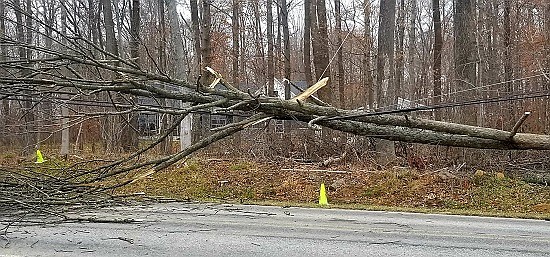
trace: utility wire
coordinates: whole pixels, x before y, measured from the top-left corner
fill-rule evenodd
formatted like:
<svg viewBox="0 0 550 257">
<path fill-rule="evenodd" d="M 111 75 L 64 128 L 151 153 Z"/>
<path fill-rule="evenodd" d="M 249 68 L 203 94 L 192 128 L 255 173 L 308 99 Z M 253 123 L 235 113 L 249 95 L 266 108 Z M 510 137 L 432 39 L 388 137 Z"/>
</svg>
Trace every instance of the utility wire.
<svg viewBox="0 0 550 257">
<path fill-rule="evenodd" d="M 322 120 L 339 120 L 353 118 L 382 115 L 387 114 L 407 113 L 409 112 L 424 111 L 456 107 L 475 105 L 479 104 L 488 103 L 494 103 L 508 101 L 516 101 L 520 100 L 537 98 L 546 97 L 550 96 L 550 90 L 542 90 L 544 91 L 539 91 L 521 95 L 521 94 L 502 97 L 497 97 L 485 99 L 481 99 L 459 102 L 447 103 L 429 106 L 422 106 L 418 107 L 395 110 L 381 111 L 366 113 L 361 113 L 327 118 Z"/>
</svg>

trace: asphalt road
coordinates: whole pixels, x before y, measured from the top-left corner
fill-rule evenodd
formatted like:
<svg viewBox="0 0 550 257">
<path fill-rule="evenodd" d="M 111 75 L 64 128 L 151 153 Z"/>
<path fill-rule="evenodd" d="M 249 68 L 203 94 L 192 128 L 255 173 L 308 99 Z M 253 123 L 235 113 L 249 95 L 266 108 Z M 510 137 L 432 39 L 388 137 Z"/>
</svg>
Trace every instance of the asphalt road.
<svg viewBox="0 0 550 257">
<path fill-rule="evenodd" d="M 550 256 L 550 225 L 549 221 L 402 213 L 342 210 L 206 204 L 170 203 L 145 206 L 118 207 L 87 214 L 86 216 L 104 219 L 119 218 L 132 218 L 139 221 L 128 224 L 98 223 L 66 223 L 49 226 L 12 227 L 6 237 L 0 237 L 0 256 L 221 256 L 225 257 L 232 256 Z"/>
</svg>

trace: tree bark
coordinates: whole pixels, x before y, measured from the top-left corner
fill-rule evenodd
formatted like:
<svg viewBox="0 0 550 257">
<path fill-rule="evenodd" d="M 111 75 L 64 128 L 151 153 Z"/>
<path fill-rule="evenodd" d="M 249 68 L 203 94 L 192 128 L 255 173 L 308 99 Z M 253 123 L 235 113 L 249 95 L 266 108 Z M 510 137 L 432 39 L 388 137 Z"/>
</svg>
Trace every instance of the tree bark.
<svg viewBox="0 0 550 257">
<path fill-rule="evenodd" d="M 410 19 L 410 26 L 408 36 L 409 45 L 408 46 L 408 66 L 407 68 L 409 76 L 408 77 L 408 81 L 407 90 L 409 99 L 414 100 L 418 98 L 415 93 L 417 91 L 415 87 L 417 85 L 416 80 L 417 76 L 415 76 L 416 72 L 416 61 L 415 63 L 417 52 L 416 44 L 417 46 L 416 37 L 416 29 L 417 9 L 417 5 L 416 0 L 410 0 L 410 6 L 411 10 Z"/>
<path fill-rule="evenodd" d="M 328 33 L 327 26 L 326 7 L 325 0 L 314 0 L 316 4 L 313 5 L 312 12 L 313 17 L 311 18 L 316 20 L 312 35 L 313 35 L 312 43 L 313 49 L 313 58 L 315 73 L 315 81 L 316 81 L 325 77 L 330 77 L 329 54 Z M 327 86 L 318 91 L 318 95 L 320 99 L 328 103 L 333 103 L 333 93 Z"/>
<path fill-rule="evenodd" d="M 112 9 L 112 5 L 111 0 L 101 0 L 103 10 L 105 29 L 105 48 L 107 52 L 115 56 L 119 56 L 118 50 L 118 46 L 115 31 L 115 25 L 113 19 Z M 115 65 L 118 65 L 118 61 L 115 61 Z M 112 59 L 114 58 L 108 57 L 106 59 Z"/>
<path fill-rule="evenodd" d="M 433 74 L 434 82 L 433 93 L 434 97 L 433 101 L 433 105 L 436 106 L 441 103 L 441 65 L 442 47 L 443 43 L 441 23 L 440 12 L 439 0 L 432 0 L 433 17 L 434 33 L 434 42 L 433 51 L 434 55 Z M 441 120 L 441 113 L 439 109 L 434 110 L 434 120 Z"/>
<path fill-rule="evenodd" d="M 233 0 L 232 13 L 232 82 L 234 86 L 239 87 L 240 82 L 239 73 L 239 68 L 240 46 L 240 0 Z"/>
<path fill-rule="evenodd" d="M 61 107 L 62 124 L 61 139 L 61 147 L 60 152 L 61 156 L 67 157 L 70 152 L 70 124 L 69 109 L 67 105 L 63 104 Z M 62 4 L 61 13 L 61 33 L 63 36 L 61 40 L 62 46 L 67 44 L 66 34 L 67 36 L 67 12 L 65 7 L 66 5 L 66 0 L 61 0 L 61 6 Z"/>
<path fill-rule="evenodd" d="M 197 61 L 197 74 L 200 74 L 200 69 L 202 68 L 201 47 L 201 34 L 199 17 L 198 12 L 198 7 L 197 0 L 190 0 L 190 8 L 191 16 L 192 28 L 194 44 L 196 63 Z"/>
<path fill-rule="evenodd" d="M 311 0 L 304 0 L 304 21 L 303 52 L 304 72 L 305 80 L 308 86 L 313 85 L 312 69 L 311 64 Z"/>
<path fill-rule="evenodd" d="M 405 24 L 405 0 L 400 0 L 398 17 L 397 18 L 397 39 L 395 63 L 395 97 L 404 97 L 403 91 L 403 87 L 404 67 L 404 60 L 405 56 L 404 49 Z"/>
<path fill-rule="evenodd" d="M 267 0 L 267 44 L 268 48 L 267 57 L 267 90 L 268 96 L 274 96 L 274 78 L 275 74 L 274 67 L 274 40 L 273 21 L 273 17 L 272 8 L 273 0 Z"/>
<path fill-rule="evenodd" d="M 473 21 L 476 14 L 474 7 L 474 0 L 454 0 L 454 61 L 455 89 L 456 91 L 476 89 L 477 79 L 476 67 L 477 65 L 475 45 L 475 27 Z M 460 120 L 467 124 L 478 124 L 477 107 L 471 106 L 460 109 Z M 462 93 L 455 96 L 455 101 L 460 101 L 468 99 L 470 95 Z"/>
<path fill-rule="evenodd" d="M 174 48 L 174 60 L 177 64 L 174 71 L 175 72 L 174 77 L 177 79 L 185 79 L 185 67 L 182 65 L 185 53 L 183 46 L 183 42 L 179 20 L 179 16 L 177 10 L 176 0 L 165 0 L 168 11 L 168 19 L 170 23 L 170 36 L 172 44 Z M 192 121 L 193 119 L 192 114 L 188 114 L 182 121 L 180 124 L 180 149 L 182 150 L 187 148 L 192 145 Z M 187 103 L 183 103 L 183 107 L 187 109 L 191 105 Z M 189 91 L 189 89 L 183 88 L 183 92 Z M 171 138 L 167 139 L 171 141 Z"/>
<path fill-rule="evenodd" d="M 233 0 L 232 13 L 232 43 L 233 41 L 232 50 L 232 82 L 234 86 L 238 89 L 240 88 L 240 78 L 239 74 L 240 72 L 239 68 L 240 48 L 240 34 L 241 30 L 240 27 L 241 5 L 240 0 Z M 236 148 L 240 148 L 241 141 L 240 138 L 240 134 L 236 133 L 233 137 L 233 141 Z"/>
<path fill-rule="evenodd" d="M 374 86 L 371 70 L 371 62 L 372 40 L 370 24 L 371 8 L 370 0 L 364 0 L 364 8 L 363 12 L 364 22 L 364 31 L 363 38 L 364 42 L 363 63 L 363 77 L 365 93 L 367 102 L 365 106 L 368 106 L 369 111 L 374 109 L 375 89 L 375 84 Z"/>
<path fill-rule="evenodd" d="M 396 0 L 389 0 L 380 2 L 379 24 L 378 41 L 377 68 L 377 99 L 378 109 L 387 110 L 395 108 L 394 104 L 397 103 L 395 88 L 394 77 L 395 73 L 394 68 L 394 45 L 395 23 L 395 14 Z M 393 142 L 382 139 L 377 141 L 376 148 L 378 154 L 377 158 L 379 162 L 385 165 L 392 162 L 396 159 L 395 150 L 395 146 Z"/>
<path fill-rule="evenodd" d="M 342 29 L 341 4 L 341 0 L 334 0 L 335 8 L 335 28 L 336 38 L 337 60 L 337 69 L 336 78 L 338 82 L 339 104 L 343 109 L 346 105 L 345 98 L 345 84 L 344 86 L 345 81 L 343 59 L 343 54 L 344 46 L 343 48 Z"/>
<path fill-rule="evenodd" d="M 291 79 L 291 71 L 290 48 L 290 39 L 288 21 L 288 8 L 286 0 L 281 0 L 280 4 L 281 12 L 281 23 L 283 35 L 284 61 L 284 78 L 287 80 L 284 80 L 285 99 L 290 99 L 290 87 L 289 82 Z"/>
<path fill-rule="evenodd" d="M 3 128 L 2 131 L 2 142 L 6 145 L 10 145 L 12 140 L 11 140 L 9 135 L 10 127 L 10 103 L 8 99 L 2 99 L 2 122 L 1 124 Z M 4 41 L 6 34 L 5 13 L 6 15 L 5 4 L 5 0 L 0 0 L 0 62 L 4 62 L 7 61 L 7 47 Z M 5 76 L 5 71 L 0 71 L 1 76 Z"/>
<path fill-rule="evenodd" d="M 202 35 L 202 58 L 204 66 L 211 67 L 213 58 L 212 54 L 211 41 L 211 10 L 210 8 L 212 0 L 202 0 L 202 31 L 201 29 Z"/>
</svg>

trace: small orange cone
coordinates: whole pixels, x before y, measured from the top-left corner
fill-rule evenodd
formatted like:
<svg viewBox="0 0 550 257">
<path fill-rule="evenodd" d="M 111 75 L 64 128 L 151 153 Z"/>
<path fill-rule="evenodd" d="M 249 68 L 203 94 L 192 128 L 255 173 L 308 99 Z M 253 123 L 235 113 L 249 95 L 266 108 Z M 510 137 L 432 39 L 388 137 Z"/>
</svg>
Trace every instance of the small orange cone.
<svg viewBox="0 0 550 257">
<path fill-rule="evenodd" d="M 43 158 L 42 154 L 39 149 L 38 151 L 37 149 L 36 154 L 36 162 L 34 163 L 41 164 L 39 163 L 43 163 L 46 161 Z"/>
<path fill-rule="evenodd" d="M 327 194 L 326 196 L 326 191 L 324 183 L 322 183 L 320 187 L 319 204 L 319 205 L 323 206 L 327 206 L 328 205 Z"/>
</svg>

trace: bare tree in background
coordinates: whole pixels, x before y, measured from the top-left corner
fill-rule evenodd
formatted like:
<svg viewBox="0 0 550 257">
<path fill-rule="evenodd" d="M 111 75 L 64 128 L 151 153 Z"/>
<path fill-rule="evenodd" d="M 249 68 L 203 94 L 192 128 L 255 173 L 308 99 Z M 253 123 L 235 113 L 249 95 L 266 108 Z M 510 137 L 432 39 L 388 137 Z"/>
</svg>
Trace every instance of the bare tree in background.
<svg viewBox="0 0 550 257">
<path fill-rule="evenodd" d="M 454 83 L 456 91 L 467 90 L 471 90 L 477 86 L 477 77 L 476 66 L 477 64 L 475 46 L 475 27 L 473 23 L 475 17 L 474 0 L 454 0 Z M 478 109 L 475 105 L 469 107 L 463 107 L 460 112 L 460 120 L 467 124 L 478 124 Z M 459 94 L 455 100 L 465 100 L 466 98 L 464 94 Z"/>
<path fill-rule="evenodd" d="M 441 94 L 442 90 L 441 79 L 441 67 L 442 47 L 443 43 L 441 23 L 440 10 L 439 0 L 432 0 L 432 8 L 434 31 L 434 42 L 433 51 L 434 55 L 433 72 L 433 84 L 434 82 L 433 95 L 434 95 L 433 104 L 437 106 L 441 103 Z M 441 115 L 440 110 L 434 110 L 434 116 L 435 120 L 441 120 Z"/>
<path fill-rule="evenodd" d="M 9 133 L 10 129 L 10 103 L 8 99 L 2 98 L 2 107 L 1 112 L 2 116 L 0 125 L 2 126 L 2 140 L 1 142 L 7 145 L 11 144 Z M 0 0 L 0 62 L 3 62 L 7 61 L 7 47 L 3 39 L 6 37 L 6 28 L 5 17 L 6 13 L 5 4 L 5 0 Z M 0 71 L 1 75 L 5 76 L 5 71 Z"/>
<path fill-rule="evenodd" d="M 311 62 L 311 36 L 312 32 L 311 21 L 312 17 L 311 10 L 312 0 L 304 0 L 304 25 L 303 48 L 303 54 L 304 70 L 305 80 L 308 86 L 313 84 L 313 80 Z"/>
<path fill-rule="evenodd" d="M 201 20 L 202 24 L 201 35 L 202 35 L 201 40 L 202 57 L 203 65 L 207 67 L 212 66 L 212 61 L 213 57 L 212 54 L 211 29 L 212 25 L 211 6 L 211 0 L 202 0 L 202 13 Z"/>
<path fill-rule="evenodd" d="M 200 73 L 200 70 L 202 66 L 201 43 L 201 34 L 199 17 L 198 12 L 198 7 L 197 0 L 190 0 L 190 10 L 191 16 L 192 30 L 194 43 L 195 55 L 198 71 L 197 69 L 197 74 Z"/>
<path fill-rule="evenodd" d="M 311 0 L 316 2 L 312 6 L 311 12 L 312 16 L 312 33 L 313 60 L 315 72 L 315 77 L 314 82 L 325 77 L 330 77 L 329 54 L 328 31 L 327 24 L 326 5 L 325 0 Z M 329 88 L 325 87 L 318 91 L 318 95 L 320 99 L 328 103 L 333 103 L 333 94 Z"/>
<path fill-rule="evenodd" d="M 389 0 L 380 2 L 378 41 L 377 64 L 376 68 L 377 72 L 376 80 L 377 92 L 377 103 L 378 109 L 387 110 L 394 109 L 397 102 L 395 85 L 394 76 L 395 78 L 394 63 L 394 51 L 395 19 L 396 0 Z M 376 148 L 378 155 L 378 161 L 384 164 L 391 162 L 395 160 L 395 143 L 382 139 L 377 141 Z"/>
<path fill-rule="evenodd" d="M 275 63 L 274 56 L 274 42 L 273 19 L 273 9 L 272 11 L 273 0 L 267 0 L 267 7 L 266 5 L 267 11 L 267 51 L 267 92 L 269 96 L 274 96 L 274 82 L 275 72 L 274 61 Z"/>
<path fill-rule="evenodd" d="M 372 42 L 370 18 L 371 14 L 371 7 L 370 0 L 364 0 L 363 7 L 364 30 L 363 33 L 364 46 L 363 55 L 363 80 L 365 92 L 365 95 L 367 95 L 367 105 L 371 111 L 374 107 L 375 95 L 375 84 L 374 86 L 371 70 L 371 60 Z"/>
<path fill-rule="evenodd" d="M 343 50 L 342 27 L 341 0 L 334 0 L 335 20 L 336 45 L 337 52 L 337 71 L 335 77 L 338 82 L 337 87 L 338 85 L 339 99 L 339 106 L 343 108 L 346 106 L 345 101 L 345 83 L 343 55 Z"/>
</svg>

